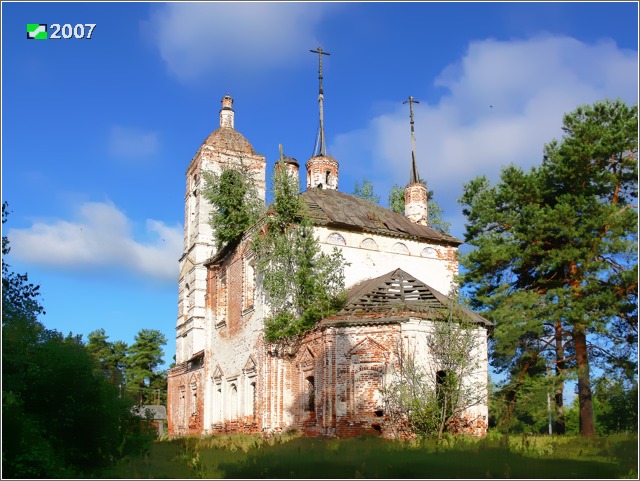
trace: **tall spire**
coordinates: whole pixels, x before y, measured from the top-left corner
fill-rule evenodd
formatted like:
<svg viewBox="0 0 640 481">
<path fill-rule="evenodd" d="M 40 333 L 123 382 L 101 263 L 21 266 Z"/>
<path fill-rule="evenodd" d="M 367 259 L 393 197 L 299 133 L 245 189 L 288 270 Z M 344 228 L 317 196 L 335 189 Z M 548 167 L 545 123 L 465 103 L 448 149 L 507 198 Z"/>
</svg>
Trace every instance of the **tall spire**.
<svg viewBox="0 0 640 481">
<path fill-rule="evenodd" d="M 417 168 L 415 152 L 415 137 L 414 126 L 413 103 L 420 103 L 411 96 L 403 104 L 409 103 L 410 111 L 411 140 L 412 144 L 412 164 L 409 184 L 405 187 L 405 215 L 411 222 L 422 225 L 428 226 L 428 195 L 426 185 L 421 182 Z"/>
<path fill-rule="evenodd" d="M 417 169 L 416 159 L 415 152 L 415 141 L 414 122 L 413 109 L 412 107 L 413 103 L 420 103 L 411 96 L 409 96 L 408 100 L 404 101 L 403 104 L 409 103 L 410 109 L 410 125 L 411 133 L 412 155 L 412 162 L 410 178 L 410 184 L 417 183 L 421 180 L 420 179 Z"/>
<path fill-rule="evenodd" d="M 319 54 L 319 94 L 318 98 L 319 106 L 320 120 L 318 136 L 314 149 L 313 156 L 321 155 L 322 156 L 326 155 L 326 147 L 324 129 L 324 117 L 323 102 L 324 102 L 322 66 L 322 55 L 330 55 L 330 53 L 323 51 L 321 47 L 316 50 L 310 50 L 310 52 Z"/>
</svg>

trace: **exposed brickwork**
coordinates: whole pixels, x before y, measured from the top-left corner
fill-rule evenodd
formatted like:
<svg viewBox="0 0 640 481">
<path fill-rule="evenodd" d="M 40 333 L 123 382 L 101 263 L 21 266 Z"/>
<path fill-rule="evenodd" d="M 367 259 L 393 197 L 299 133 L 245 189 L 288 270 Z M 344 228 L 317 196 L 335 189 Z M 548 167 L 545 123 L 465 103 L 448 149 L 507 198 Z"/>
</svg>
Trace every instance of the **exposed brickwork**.
<svg viewBox="0 0 640 481">
<path fill-rule="evenodd" d="M 412 222 L 423 225 L 428 225 L 428 221 L 427 190 L 425 185 L 421 183 L 413 183 L 407 185 L 405 189 L 405 216 Z"/>
<path fill-rule="evenodd" d="M 320 155 L 311 158 L 306 162 L 307 174 L 307 188 L 317 188 L 338 190 L 338 169 L 339 165 L 336 159 L 329 156 Z"/>
<path fill-rule="evenodd" d="M 168 379 L 168 436 L 198 435 L 202 432 L 204 412 L 204 398 L 203 394 L 204 368 L 202 362 L 186 362 L 169 370 Z"/>
<path fill-rule="evenodd" d="M 346 323 L 323 323 L 282 352 L 264 343 L 263 327 L 270 310 L 252 262 L 249 233 L 235 248 L 217 253 L 209 220 L 212 207 L 201 196 L 204 171 L 220 173 L 224 167 L 244 167 L 255 180 L 260 198 L 265 200 L 266 166 L 264 157 L 256 154 L 247 139 L 234 130 L 233 99 L 225 95 L 220 112 L 220 127 L 207 138 L 189 164 L 186 178 L 184 249 L 180 264 L 176 334 L 176 367 L 168 373 L 168 432 L 170 436 L 198 435 L 210 433 L 272 433 L 293 427 L 310 436 L 355 436 L 363 434 L 392 435 L 393 430 L 381 404 L 380 391 L 392 368 L 397 365 L 396 346 L 408 336 L 428 335 L 430 321 L 411 311 L 361 316 Z M 376 206 L 360 206 L 371 225 L 357 224 L 361 229 L 332 218 L 315 224 L 314 231 L 324 252 L 339 248 L 350 265 L 344 270 L 347 287 L 401 268 L 443 293 L 448 292 L 458 271 L 457 246 L 460 241 L 415 224 L 426 223 L 427 193 L 424 184 L 410 184 L 406 191 L 407 215 L 414 223 L 394 214 L 375 215 Z M 316 156 L 307 161 L 307 185 L 319 205 L 321 193 L 337 202 L 350 200 L 338 191 L 338 161 L 328 156 Z M 481 435 L 486 432 L 487 406 L 480 406 L 457 421 L 454 430 Z M 486 333 L 485 329 L 481 334 L 485 346 L 473 355 L 481 356 L 484 368 L 476 377 L 486 382 Z M 286 158 L 286 169 L 292 175 L 299 176 L 295 159 Z M 394 228 L 376 225 L 377 219 L 391 219 Z M 337 207 L 325 215 L 338 214 L 346 210 Z M 430 358 L 425 353 L 420 359 L 427 364 Z"/>
</svg>

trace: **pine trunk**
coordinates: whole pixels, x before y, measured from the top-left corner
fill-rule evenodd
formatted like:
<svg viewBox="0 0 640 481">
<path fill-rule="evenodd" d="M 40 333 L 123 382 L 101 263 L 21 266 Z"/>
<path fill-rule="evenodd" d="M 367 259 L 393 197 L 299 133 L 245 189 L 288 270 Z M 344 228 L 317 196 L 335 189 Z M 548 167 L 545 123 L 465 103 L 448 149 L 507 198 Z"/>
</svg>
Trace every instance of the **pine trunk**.
<svg viewBox="0 0 640 481">
<path fill-rule="evenodd" d="M 556 383 L 555 396 L 555 420 L 554 433 L 561 435 L 565 434 L 566 430 L 563 405 L 563 393 L 565 384 L 561 377 L 565 367 L 564 355 L 565 356 L 562 334 L 562 328 L 561 321 L 558 321 L 555 325 L 556 362 L 556 375 L 558 378 Z"/>
<path fill-rule="evenodd" d="M 580 415 L 579 414 L 580 426 L 580 434 L 584 436 L 595 436 L 595 431 L 590 381 L 590 377 L 588 355 L 585 326 L 579 324 L 574 326 L 573 333 L 573 338 L 575 347 L 577 364 L 578 378 L 578 395 Z"/>
</svg>

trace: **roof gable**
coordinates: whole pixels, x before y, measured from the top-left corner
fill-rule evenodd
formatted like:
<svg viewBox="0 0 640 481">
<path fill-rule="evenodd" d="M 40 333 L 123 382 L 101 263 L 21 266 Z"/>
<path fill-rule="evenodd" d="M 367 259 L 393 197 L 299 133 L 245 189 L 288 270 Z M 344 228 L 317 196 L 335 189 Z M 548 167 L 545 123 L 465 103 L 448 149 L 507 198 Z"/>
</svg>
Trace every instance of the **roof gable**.
<svg viewBox="0 0 640 481">
<path fill-rule="evenodd" d="M 400 268 L 378 277 L 365 281 L 352 287 L 348 292 L 346 306 L 332 318 L 361 317 L 374 313 L 384 313 L 389 314 L 395 311 L 416 312 L 425 313 L 434 318 L 442 318 L 451 308 L 453 300 Z M 455 306 L 459 313 L 471 322 L 488 326 L 492 323 L 470 310 L 456 303 Z"/>
</svg>

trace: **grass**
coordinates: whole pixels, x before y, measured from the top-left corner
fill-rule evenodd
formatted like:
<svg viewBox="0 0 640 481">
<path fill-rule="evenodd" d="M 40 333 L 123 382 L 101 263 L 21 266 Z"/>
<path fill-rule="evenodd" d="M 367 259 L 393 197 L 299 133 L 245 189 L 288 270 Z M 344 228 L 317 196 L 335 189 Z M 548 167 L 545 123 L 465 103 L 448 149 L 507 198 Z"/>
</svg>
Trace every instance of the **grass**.
<svg viewBox="0 0 640 481">
<path fill-rule="evenodd" d="M 637 464 L 638 452 L 637 435 L 618 435 L 588 439 L 572 436 L 511 436 L 491 435 L 483 439 L 461 437 L 449 438 L 438 446 L 432 442 L 403 443 L 374 438 L 338 439 L 305 438 L 293 435 L 285 435 L 266 438 L 236 435 L 201 438 L 190 438 L 156 442 L 150 452 L 140 458 L 127 460 L 101 475 L 108 478 L 380 478 L 552 478 L 560 479 L 597 478 L 637 478 Z"/>
</svg>

